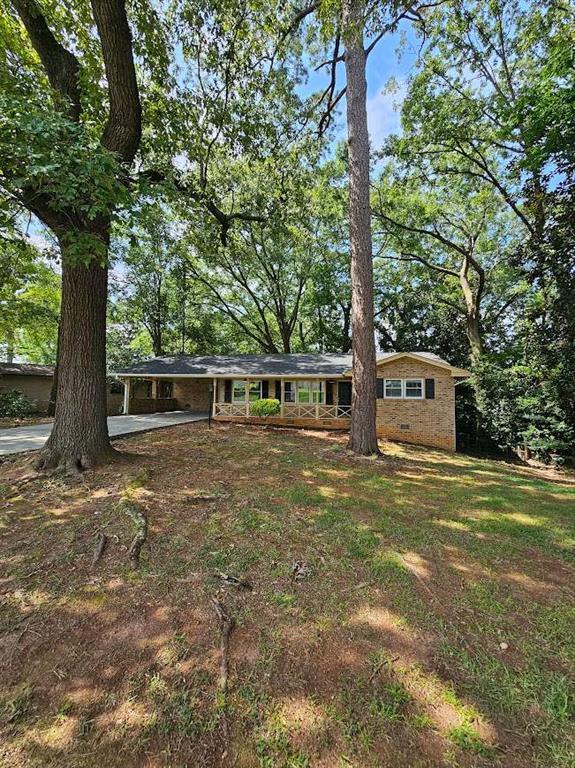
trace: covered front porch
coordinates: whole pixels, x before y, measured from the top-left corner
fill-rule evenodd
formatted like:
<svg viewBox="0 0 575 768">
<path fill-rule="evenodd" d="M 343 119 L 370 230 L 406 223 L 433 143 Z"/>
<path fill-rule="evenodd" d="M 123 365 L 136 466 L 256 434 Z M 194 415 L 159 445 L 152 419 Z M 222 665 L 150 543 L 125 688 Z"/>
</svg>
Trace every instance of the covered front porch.
<svg viewBox="0 0 575 768">
<path fill-rule="evenodd" d="M 175 376 L 141 377 L 141 378 L 126 377 L 122 379 L 124 386 L 124 414 L 148 414 L 174 411 L 209 412 L 214 420 L 273 424 L 277 425 L 308 426 L 348 429 L 351 416 L 351 380 L 304 377 L 262 378 L 245 377 L 241 378 Z M 263 418 L 253 414 L 252 404 L 261 399 L 276 399 L 279 403 L 279 411 L 276 415 Z"/>
<path fill-rule="evenodd" d="M 348 428 L 351 415 L 351 380 L 337 380 L 321 378 L 286 378 L 266 379 L 248 378 L 239 378 L 214 380 L 213 389 L 212 415 L 214 419 L 224 421 L 245 421 L 281 425 Z M 259 417 L 253 414 L 252 407 L 257 400 L 275 398 L 279 403 L 279 412 L 276 416 Z"/>
</svg>

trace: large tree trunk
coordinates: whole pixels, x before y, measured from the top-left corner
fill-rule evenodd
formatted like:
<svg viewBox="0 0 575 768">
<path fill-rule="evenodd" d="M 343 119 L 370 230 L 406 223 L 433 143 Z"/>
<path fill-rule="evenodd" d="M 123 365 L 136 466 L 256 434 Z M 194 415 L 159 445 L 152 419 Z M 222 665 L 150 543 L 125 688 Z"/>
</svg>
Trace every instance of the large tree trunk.
<svg viewBox="0 0 575 768">
<path fill-rule="evenodd" d="M 474 261 L 476 274 L 479 280 L 479 285 L 475 292 L 468 278 L 468 273 L 471 256 L 466 256 L 459 274 L 460 285 L 463 293 L 466 307 L 466 333 L 470 347 L 470 356 L 472 364 L 478 363 L 482 355 L 483 349 L 480 316 L 480 305 L 483 292 L 484 276 L 483 269 Z"/>
<path fill-rule="evenodd" d="M 154 327 L 154 330 L 152 334 L 152 343 L 154 355 L 156 357 L 161 357 L 163 354 L 163 340 L 161 326 L 157 325 L 159 326 Z"/>
<path fill-rule="evenodd" d="M 468 310 L 466 317 L 466 332 L 470 347 L 470 353 L 472 364 L 478 363 L 482 355 L 483 351 L 479 314 L 476 307 Z"/>
<path fill-rule="evenodd" d="M 62 257 L 62 293 L 58 361 L 58 395 L 56 403 L 54 424 L 51 435 L 40 455 L 38 467 L 47 468 L 59 465 L 78 470 L 85 469 L 114 453 L 109 440 L 107 425 L 106 381 L 106 330 L 107 268 L 100 265 L 100 259 L 92 258 L 87 265 L 71 261 L 65 241 L 61 241 Z"/>
<path fill-rule="evenodd" d="M 343 0 L 343 21 L 346 50 L 345 54 L 349 175 L 349 202 L 351 257 L 353 382 L 352 409 L 349 448 L 358 454 L 367 455 L 378 453 L 378 445 L 376 433 L 376 367 L 374 327 L 373 270 L 370 203 L 369 142 L 366 105 L 367 92 L 366 73 L 366 57 L 363 45 L 364 0 Z"/>
</svg>

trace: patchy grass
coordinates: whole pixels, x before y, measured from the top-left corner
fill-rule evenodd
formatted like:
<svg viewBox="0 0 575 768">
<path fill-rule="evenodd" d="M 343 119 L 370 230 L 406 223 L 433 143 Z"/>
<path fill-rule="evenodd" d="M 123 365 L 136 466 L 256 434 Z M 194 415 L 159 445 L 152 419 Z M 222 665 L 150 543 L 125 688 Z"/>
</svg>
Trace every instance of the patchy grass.
<svg viewBox="0 0 575 768">
<path fill-rule="evenodd" d="M 361 460 L 347 454 L 342 436 L 253 427 L 192 424 L 126 439 L 119 445 L 130 454 L 118 463 L 77 478 L 30 476 L 29 459 L 13 459 L 0 466 L 1 605 L 0 612 L 0 765 L 75 767 L 236 766 L 240 768 L 392 768 L 575 767 L 575 594 L 575 485 L 569 477 L 424 449 L 385 444 L 383 460 Z M 219 691 L 220 629 L 209 598 L 216 594 L 237 622 L 230 643 L 229 687 L 225 696 Z M 130 569 L 127 553 L 134 526 L 118 504 L 124 497 L 138 504 L 148 516 L 149 534 L 137 573 Z M 106 533 L 109 542 L 101 562 L 91 567 L 96 532 Z M 250 581 L 252 591 L 223 586 L 218 571 Z"/>
</svg>

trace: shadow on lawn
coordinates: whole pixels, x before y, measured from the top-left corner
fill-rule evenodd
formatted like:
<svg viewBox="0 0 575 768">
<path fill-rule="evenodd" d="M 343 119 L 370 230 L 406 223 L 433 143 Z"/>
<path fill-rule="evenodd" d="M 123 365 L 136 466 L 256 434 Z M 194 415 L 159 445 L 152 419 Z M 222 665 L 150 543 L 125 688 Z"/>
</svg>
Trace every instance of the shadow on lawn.
<svg viewBox="0 0 575 768">
<path fill-rule="evenodd" d="M 116 466 L 96 472 L 77 485 L 57 480 L 8 497 L 2 508 L 4 604 L 0 627 L 4 738 L 0 753 L 9 765 L 56 766 L 283 766 L 287 768 L 351 766 L 569 766 L 574 701 L 568 679 L 572 662 L 573 576 L 568 523 L 575 509 L 575 497 L 562 487 L 522 477 L 519 488 L 513 470 L 490 462 L 394 446 L 389 460 L 373 462 L 350 459 L 336 437 L 247 428 L 194 425 L 141 436 L 124 443 L 140 455 L 140 468 Z M 229 696 L 216 695 L 219 658 L 218 628 L 208 598 L 220 588 L 212 573 L 217 569 L 250 579 L 254 592 L 227 591 L 222 597 L 238 621 L 232 640 Z M 137 575 L 128 570 L 125 548 L 132 533 L 129 521 L 116 514 L 114 505 L 127 482 L 133 485 L 150 521 L 150 540 Z M 90 568 L 93 533 L 105 528 L 111 542 L 100 565 Z M 297 583 L 291 578 L 293 561 L 305 560 L 311 575 Z M 198 504 L 193 495 L 207 491 L 214 498 Z"/>
</svg>

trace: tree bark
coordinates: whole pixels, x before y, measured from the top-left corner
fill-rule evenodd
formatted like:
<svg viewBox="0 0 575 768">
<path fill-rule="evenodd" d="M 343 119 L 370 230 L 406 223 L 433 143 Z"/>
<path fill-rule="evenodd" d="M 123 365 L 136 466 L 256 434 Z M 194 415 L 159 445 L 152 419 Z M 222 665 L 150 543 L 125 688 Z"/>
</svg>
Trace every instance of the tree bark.
<svg viewBox="0 0 575 768">
<path fill-rule="evenodd" d="M 483 348 L 478 307 L 474 307 L 472 308 L 468 308 L 466 315 L 466 333 L 470 347 L 470 355 L 472 364 L 479 362 L 483 352 Z"/>
<path fill-rule="evenodd" d="M 343 0 L 343 18 L 347 96 L 348 156 L 349 164 L 349 203 L 351 258 L 352 318 L 353 386 L 351 424 L 348 447 L 356 453 L 369 456 L 379 452 L 376 431 L 376 366 L 374 326 L 373 269 L 370 200 L 369 140 L 366 104 L 367 93 L 366 70 L 366 55 L 363 43 L 364 15 L 364 0 Z"/>
<path fill-rule="evenodd" d="M 344 354 L 350 352 L 352 348 L 351 331 L 351 303 L 340 304 L 343 317 L 342 340 L 342 351 Z"/>
<path fill-rule="evenodd" d="M 483 350 L 481 327 L 481 303 L 485 279 L 484 271 L 470 251 L 465 254 L 459 274 L 459 279 L 466 306 L 466 333 L 470 347 L 470 357 L 473 365 L 480 360 Z M 468 276 L 470 267 L 474 270 L 477 277 L 478 287 L 474 290 Z"/>
<path fill-rule="evenodd" d="M 101 258 L 91 258 L 86 265 L 70 259 L 65 239 L 61 239 L 62 263 L 62 292 L 58 363 L 58 394 L 55 410 L 55 420 L 52 432 L 40 455 L 38 468 L 48 468 L 62 464 L 73 470 L 86 469 L 114 453 L 109 441 L 107 425 L 106 378 L 106 334 L 107 268 L 101 265 Z"/>
<path fill-rule="evenodd" d="M 101 265 L 107 262 L 112 209 L 97 221 L 85 215 L 86 206 L 68 205 L 48 193 L 40 194 L 32 187 L 24 189 L 23 199 L 28 209 L 37 215 L 58 237 L 62 254 L 62 292 L 58 358 L 58 395 L 55 408 L 55 420 L 51 435 L 40 455 L 38 466 L 42 468 L 63 464 L 77 470 L 86 468 L 114 453 L 108 438 L 106 411 L 106 330 L 107 268 Z M 141 107 L 133 58 L 132 39 L 124 0 L 90 0 L 100 41 L 109 101 L 108 118 L 100 142 L 126 166 L 131 165 L 139 146 L 141 135 Z M 27 31 L 53 89 L 60 97 L 70 117 L 78 121 L 81 112 L 80 91 L 81 84 L 80 65 L 76 57 L 56 40 L 36 0 L 13 0 L 13 4 Z M 78 259 L 79 237 L 100 247 Z M 85 204 L 90 202 L 90 190 L 86 189 Z M 75 244 L 73 257 L 71 243 Z"/>
</svg>

